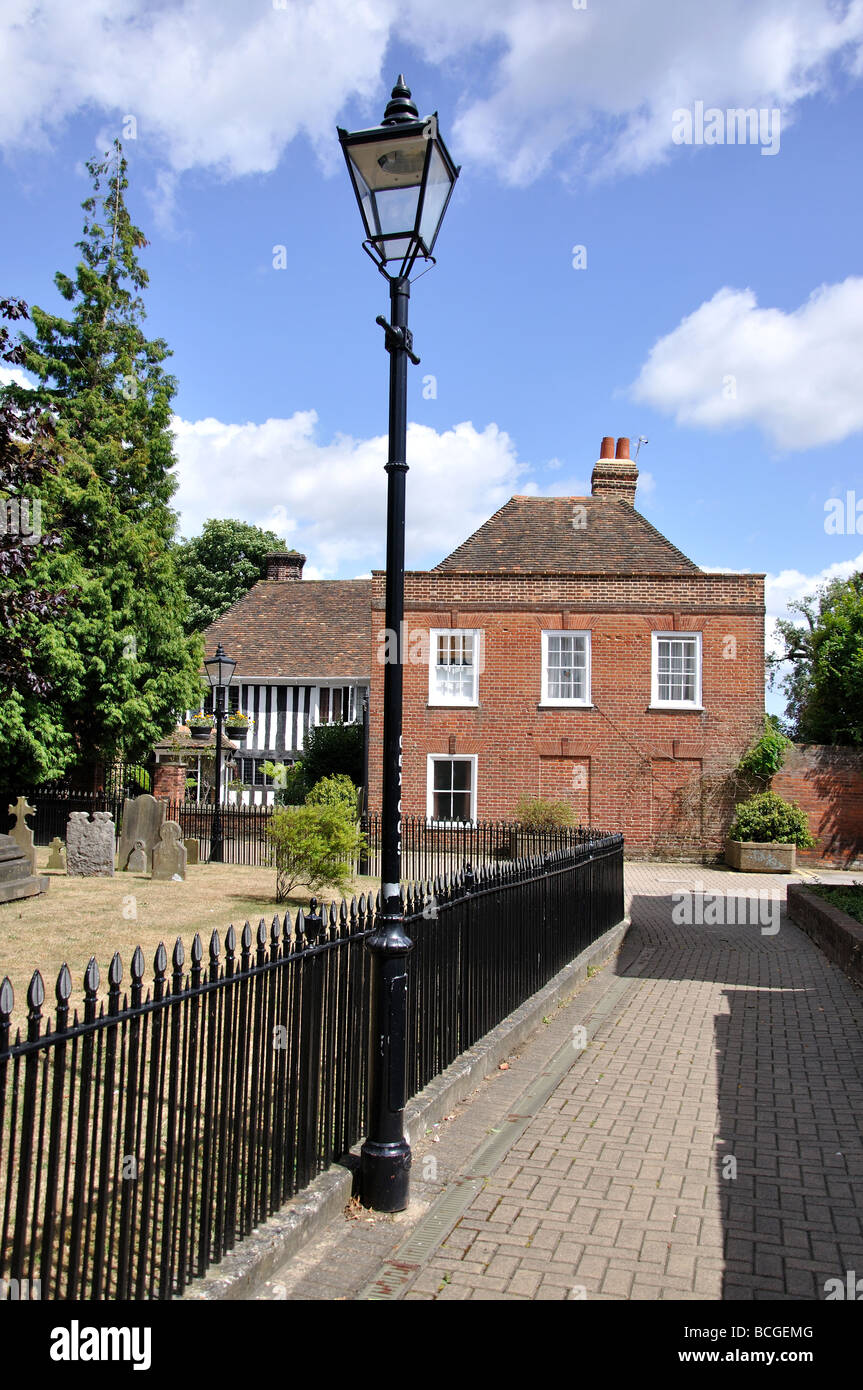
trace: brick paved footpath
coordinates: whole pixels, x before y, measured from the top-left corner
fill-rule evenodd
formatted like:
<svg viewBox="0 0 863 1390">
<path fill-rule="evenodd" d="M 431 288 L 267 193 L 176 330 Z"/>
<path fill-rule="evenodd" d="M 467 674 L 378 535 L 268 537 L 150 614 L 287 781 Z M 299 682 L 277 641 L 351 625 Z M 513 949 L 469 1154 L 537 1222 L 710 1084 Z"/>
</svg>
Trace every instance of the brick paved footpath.
<svg viewBox="0 0 863 1390">
<path fill-rule="evenodd" d="M 863 996 L 784 915 L 785 877 L 740 875 L 691 865 L 632 864 L 626 870 L 627 902 L 633 926 L 621 955 L 579 990 L 514 1056 L 414 1150 L 411 1208 L 395 1218 L 352 1212 L 276 1273 L 259 1297 L 297 1299 L 358 1299 L 390 1287 L 404 1242 L 418 1231 L 433 1200 L 463 1182 L 477 1147 L 518 1108 L 519 1097 L 557 1054 L 566 1058 L 559 1083 L 506 1154 L 480 1183 L 457 1223 L 425 1262 L 401 1272 L 397 1296 L 409 1299 L 823 1299 L 825 1280 L 863 1271 L 863 1143 Z M 765 890 L 783 899 L 776 933 L 750 925 L 674 925 L 672 895 L 686 889 L 707 894 Z M 588 1045 L 579 1056 L 570 1041 L 577 1024 L 585 1025 Z M 823 875 L 833 881 L 852 881 L 848 875 Z"/>
</svg>

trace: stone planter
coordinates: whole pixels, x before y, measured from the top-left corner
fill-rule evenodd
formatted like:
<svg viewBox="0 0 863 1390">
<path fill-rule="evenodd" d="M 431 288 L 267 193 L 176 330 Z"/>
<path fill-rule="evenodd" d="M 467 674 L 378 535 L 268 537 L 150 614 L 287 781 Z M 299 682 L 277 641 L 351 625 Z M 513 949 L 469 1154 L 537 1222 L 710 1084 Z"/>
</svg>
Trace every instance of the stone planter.
<svg viewBox="0 0 863 1390">
<path fill-rule="evenodd" d="M 757 873 L 794 873 L 796 868 L 796 845 L 792 843 L 750 842 L 727 840 L 725 846 L 725 862 L 731 867 L 742 872 Z"/>
</svg>

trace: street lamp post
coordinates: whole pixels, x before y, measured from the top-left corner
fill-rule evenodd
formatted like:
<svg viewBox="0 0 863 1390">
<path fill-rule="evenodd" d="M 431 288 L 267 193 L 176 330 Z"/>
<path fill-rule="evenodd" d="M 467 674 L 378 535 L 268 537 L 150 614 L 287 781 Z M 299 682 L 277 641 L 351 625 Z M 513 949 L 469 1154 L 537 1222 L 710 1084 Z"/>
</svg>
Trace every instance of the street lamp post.
<svg viewBox="0 0 863 1390">
<path fill-rule="evenodd" d="M 386 578 L 386 657 L 384 669 L 381 909 L 367 943 L 371 956 L 371 1002 L 367 1136 L 361 1151 L 360 1192 L 364 1205 L 383 1212 L 401 1211 L 408 1205 L 411 1150 L 404 1134 L 407 958 L 413 944 L 405 933 L 401 896 L 401 793 L 404 567 L 407 400 L 407 360 L 418 364 L 408 323 L 409 277 L 417 258 L 433 262 L 432 252 L 458 172 L 438 132 L 437 114 L 422 120 L 400 75 L 380 126 L 352 133 L 338 131 L 367 235 L 363 245 L 390 286 L 390 321 L 378 316 L 390 357 Z"/>
<path fill-rule="evenodd" d="M 219 863 L 223 861 L 223 839 L 221 803 L 222 757 L 222 730 L 226 712 L 225 701 L 226 688 L 230 685 L 237 662 L 227 657 L 220 642 L 214 656 L 203 663 L 214 694 L 214 713 L 216 738 L 215 759 L 215 800 L 211 831 L 211 844 L 209 863 Z"/>
</svg>

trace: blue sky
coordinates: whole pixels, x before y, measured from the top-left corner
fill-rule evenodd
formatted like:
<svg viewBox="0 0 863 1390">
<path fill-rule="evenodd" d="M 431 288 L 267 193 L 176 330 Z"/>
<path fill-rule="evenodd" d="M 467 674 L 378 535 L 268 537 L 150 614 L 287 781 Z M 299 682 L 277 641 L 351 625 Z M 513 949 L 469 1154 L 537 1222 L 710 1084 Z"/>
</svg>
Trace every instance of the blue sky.
<svg viewBox="0 0 863 1390">
<path fill-rule="evenodd" d="M 74 8 L 49 0 L 0 8 L 0 189 L 4 291 L 55 308 L 54 271 L 72 269 L 87 181 L 82 162 L 127 130 L 131 211 L 149 237 L 148 329 L 173 347 L 181 531 L 194 535 L 206 517 L 228 515 L 270 526 L 309 555 L 308 576 L 351 577 L 384 563 L 387 359 L 375 315 L 386 310 L 386 286 L 360 249 L 361 230 L 334 129 L 377 123 L 396 75 L 404 70 L 422 115 L 438 109 L 442 132 L 462 171 L 438 245 L 438 265 L 414 286 L 410 318 L 422 364 L 410 377 L 408 565 L 433 565 L 515 492 L 583 494 L 603 435 L 646 435 L 637 506 L 701 566 L 766 571 L 771 615 L 824 579 L 863 566 L 863 505 L 858 534 L 827 534 L 824 503 L 853 491 L 863 504 L 863 179 L 863 0 L 731 0 L 711 8 L 675 0 L 471 0 L 471 5 L 413 0 L 259 0 L 250 4 L 195 0 L 80 0 Z M 675 111 L 762 109 L 780 139 L 773 154 L 754 143 L 675 144 Z M 573 268 L 573 247 L 586 247 L 586 268 Z M 285 269 L 274 268 L 274 248 L 285 247 Z"/>
</svg>

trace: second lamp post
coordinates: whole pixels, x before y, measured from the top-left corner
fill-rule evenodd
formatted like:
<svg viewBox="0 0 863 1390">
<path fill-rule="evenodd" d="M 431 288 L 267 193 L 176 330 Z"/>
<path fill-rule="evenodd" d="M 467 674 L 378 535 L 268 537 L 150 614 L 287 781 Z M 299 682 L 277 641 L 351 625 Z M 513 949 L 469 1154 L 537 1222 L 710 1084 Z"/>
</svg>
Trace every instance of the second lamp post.
<svg viewBox="0 0 863 1390">
<path fill-rule="evenodd" d="M 226 692 L 232 678 L 237 663 L 226 655 L 219 642 L 215 655 L 203 663 L 214 694 L 215 748 L 215 800 L 211 831 L 211 844 L 209 862 L 223 862 L 223 837 L 221 808 L 222 778 L 222 732 L 226 711 Z"/>
<path fill-rule="evenodd" d="M 405 504 L 407 405 L 407 360 L 418 363 L 408 325 L 409 277 L 417 259 L 433 261 L 432 253 L 458 172 L 438 132 L 437 114 L 422 120 L 400 75 L 380 126 L 352 133 L 338 131 L 367 236 L 362 244 L 390 285 L 390 321 L 378 316 L 390 357 L 386 578 L 387 659 L 384 670 L 381 910 L 367 944 L 372 956 L 367 1137 L 361 1151 L 360 1190 L 364 1205 L 386 1213 L 405 1209 L 409 1196 L 410 1147 L 404 1135 L 407 982 L 406 958 L 413 945 L 405 933 L 401 897 L 401 790 Z"/>
</svg>

